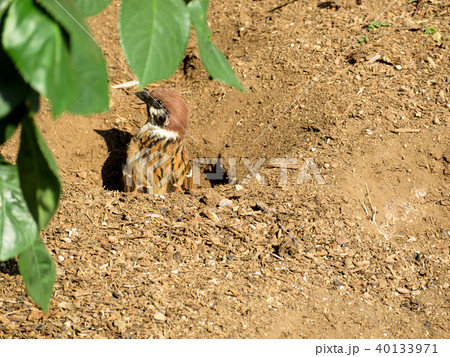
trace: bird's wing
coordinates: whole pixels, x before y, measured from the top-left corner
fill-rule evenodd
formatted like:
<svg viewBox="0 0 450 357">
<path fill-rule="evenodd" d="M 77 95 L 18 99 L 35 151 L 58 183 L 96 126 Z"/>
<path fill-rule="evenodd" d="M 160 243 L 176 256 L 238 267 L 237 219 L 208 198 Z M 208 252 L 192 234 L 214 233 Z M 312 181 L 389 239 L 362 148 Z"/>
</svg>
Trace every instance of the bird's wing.
<svg viewBox="0 0 450 357">
<path fill-rule="evenodd" d="M 160 194 L 177 191 L 190 188 L 192 184 L 191 166 L 182 141 L 178 140 L 155 140 L 144 135 L 137 140 L 132 140 L 129 145 L 127 156 L 127 161 L 124 166 L 123 172 L 124 188 L 126 192 L 137 191 Z"/>
<path fill-rule="evenodd" d="M 174 191 L 187 190 L 191 188 L 193 184 L 192 179 L 192 166 L 187 153 L 184 146 L 182 141 L 179 146 L 175 148 L 175 152 L 173 155 L 174 160 L 173 161 L 171 180 L 169 192 Z"/>
</svg>

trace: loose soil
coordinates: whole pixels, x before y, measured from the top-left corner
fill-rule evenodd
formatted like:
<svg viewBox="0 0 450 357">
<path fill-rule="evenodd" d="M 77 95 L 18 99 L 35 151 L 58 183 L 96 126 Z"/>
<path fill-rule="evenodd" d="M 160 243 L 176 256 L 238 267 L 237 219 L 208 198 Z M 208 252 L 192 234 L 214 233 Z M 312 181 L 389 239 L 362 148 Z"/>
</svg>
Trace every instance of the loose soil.
<svg viewBox="0 0 450 357">
<path fill-rule="evenodd" d="M 449 182 L 450 2 L 437 0 L 423 1 L 421 11 L 414 15 L 415 5 L 406 0 L 389 1 L 343 0 L 329 2 L 272 0 L 264 1 L 212 1 L 209 16 L 214 42 L 227 57 L 249 93 L 242 93 L 217 81 L 211 81 L 202 66 L 193 36 L 181 67 L 169 80 L 148 87 L 165 86 L 180 92 L 190 105 L 191 120 L 187 146 L 192 158 L 222 157 L 224 170 L 230 178 L 229 160 L 237 159 L 237 185 L 224 180 L 210 183 L 204 179 L 191 193 L 178 193 L 155 197 L 147 194 L 126 194 L 120 191 L 120 169 L 127 142 L 145 120 L 145 112 L 133 93 L 139 88 L 110 89 L 110 113 L 85 117 L 66 114 L 53 121 L 46 100 L 36 119 L 59 165 L 63 183 L 63 195 L 58 212 L 42 236 L 57 265 L 57 276 L 49 313 L 43 314 L 27 295 L 14 261 L 0 263 L 0 338 L 449 338 Z M 119 1 L 115 1 L 101 14 L 88 20 L 94 35 L 105 50 L 111 86 L 133 80 L 120 47 L 117 25 Z M 256 165 L 258 158 L 266 158 L 259 171 L 266 184 L 260 184 L 252 175 L 249 183 L 243 182 L 249 171 L 240 158 L 247 158 Z M 280 171 L 271 158 L 295 158 L 287 170 L 287 184 L 280 183 Z M 19 138 L 16 134 L 0 151 L 8 159 L 15 161 Z M 368 32 L 364 25 L 376 19 L 390 24 Z M 302 166 L 312 158 L 326 184 L 319 183 L 312 167 Z M 442 40 L 424 32 L 426 26 L 437 28 Z M 304 182 L 295 184 L 301 168 L 307 168 Z"/>
</svg>

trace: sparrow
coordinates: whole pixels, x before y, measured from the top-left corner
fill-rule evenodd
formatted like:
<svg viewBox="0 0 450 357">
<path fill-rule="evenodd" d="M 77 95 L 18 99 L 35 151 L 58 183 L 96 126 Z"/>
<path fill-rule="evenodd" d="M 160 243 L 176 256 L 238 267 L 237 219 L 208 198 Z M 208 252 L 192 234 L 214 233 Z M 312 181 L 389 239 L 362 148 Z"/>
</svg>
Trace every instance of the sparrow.
<svg viewBox="0 0 450 357">
<path fill-rule="evenodd" d="M 123 167 L 123 176 L 124 192 L 131 192 L 136 191 L 157 194 L 187 190 L 192 187 L 192 167 L 184 146 L 184 137 L 187 130 L 189 119 L 188 107 L 181 95 L 169 89 L 163 88 L 157 88 L 149 92 L 145 90 L 135 93 L 146 105 L 147 121 L 140 129 L 128 144 L 126 161 Z"/>
</svg>

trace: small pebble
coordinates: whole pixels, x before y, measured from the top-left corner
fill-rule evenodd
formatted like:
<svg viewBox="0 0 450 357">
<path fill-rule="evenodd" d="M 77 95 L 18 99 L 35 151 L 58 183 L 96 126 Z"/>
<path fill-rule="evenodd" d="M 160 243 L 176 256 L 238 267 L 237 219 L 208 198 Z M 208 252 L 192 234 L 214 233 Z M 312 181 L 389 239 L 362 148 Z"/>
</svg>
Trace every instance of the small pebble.
<svg viewBox="0 0 450 357">
<path fill-rule="evenodd" d="M 59 255 L 58 258 L 59 261 L 63 262 L 65 258 L 61 255 Z"/>
<path fill-rule="evenodd" d="M 114 236 L 109 236 L 108 239 L 109 242 L 112 243 L 116 243 L 118 242 L 118 238 Z"/>
<path fill-rule="evenodd" d="M 410 290 L 405 288 L 399 287 L 395 290 L 398 290 L 396 291 L 402 294 L 409 294 L 410 292 Z"/>
<path fill-rule="evenodd" d="M 160 321 L 166 321 L 166 316 L 163 314 L 159 312 L 156 312 L 153 317 L 154 317 L 155 320 Z"/>
<path fill-rule="evenodd" d="M 233 203 L 233 201 L 229 199 L 223 199 L 219 202 L 218 206 L 220 207 L 224 207 L 229 205 Z"/>
</svg>

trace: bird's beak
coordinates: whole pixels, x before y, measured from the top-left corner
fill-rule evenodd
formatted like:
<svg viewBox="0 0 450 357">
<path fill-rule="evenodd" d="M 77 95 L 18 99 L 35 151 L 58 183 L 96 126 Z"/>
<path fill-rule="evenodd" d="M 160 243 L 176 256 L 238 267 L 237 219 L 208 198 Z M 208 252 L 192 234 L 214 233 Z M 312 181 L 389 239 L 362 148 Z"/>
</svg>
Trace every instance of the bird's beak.
<svg viewBox="0 0 450 357">
<path fill-rule="evenodd" d="M 140 99 L 146 103 L 149 103 L 150 95 L 148 91 L 144 90 L 144 91 L 135 92 L 134 94 Z"/>
</svg>

